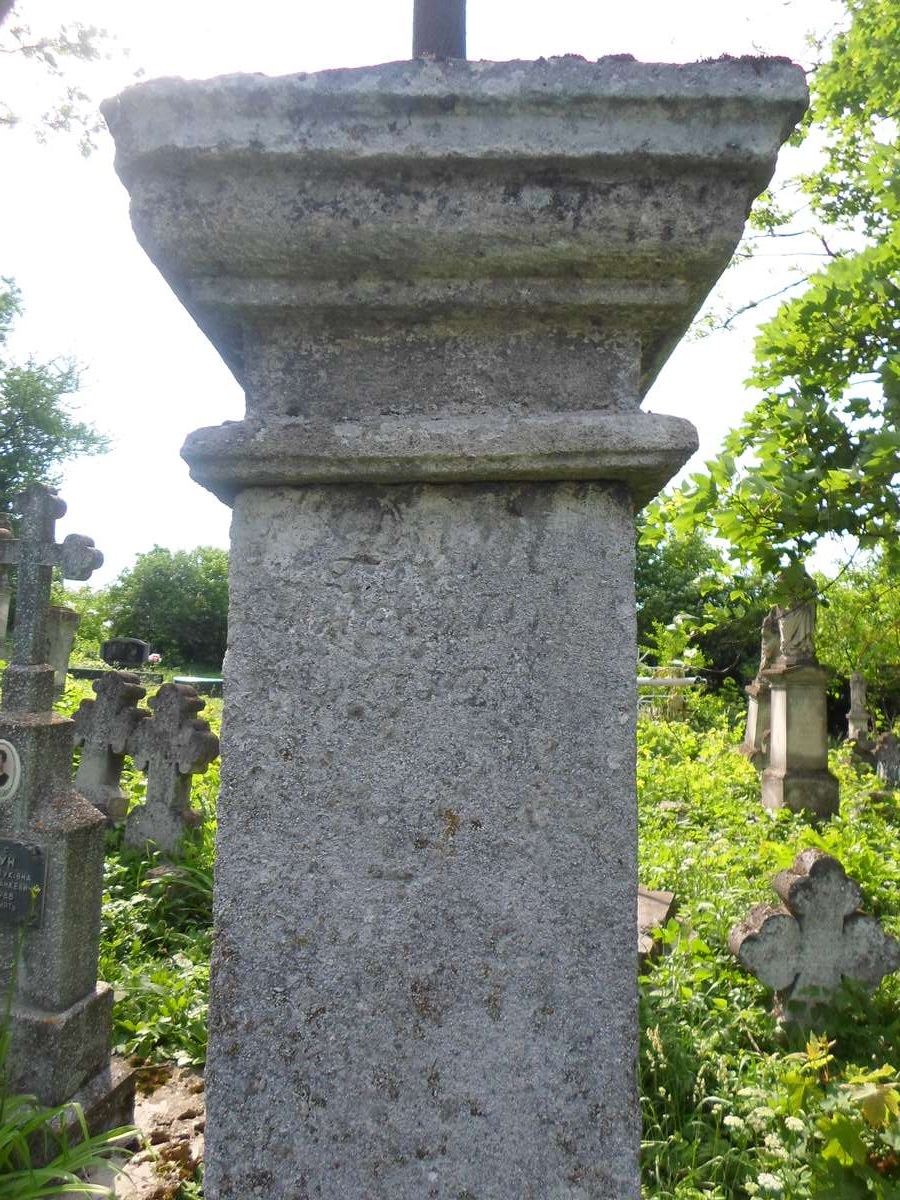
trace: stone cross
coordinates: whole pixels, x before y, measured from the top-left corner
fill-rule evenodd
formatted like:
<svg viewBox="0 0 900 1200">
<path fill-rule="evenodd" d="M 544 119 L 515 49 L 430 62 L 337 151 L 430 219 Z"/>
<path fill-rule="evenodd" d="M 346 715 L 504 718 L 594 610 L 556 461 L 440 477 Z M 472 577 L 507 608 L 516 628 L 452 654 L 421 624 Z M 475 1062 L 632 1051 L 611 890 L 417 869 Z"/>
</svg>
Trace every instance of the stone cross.
<svg viewBox="0 0 900 1200">
<path fill-rule="evenodd" d="M 113 822 L 125 819 L 127 798 L 121 788 L 120 781 L 125 755 L 129 750 L 136 729 L 150 714 L 136 705 L 146 695 L 138 676 L 125 672 L 110 671 L 92 684 L 97 699 L 84 699 L 75 714 L 75 743 L 83 748 L 75 781 L 76 788 Z"/>
<path fill-rule="evenodd" d="M 66 505 L 50 488 L 34 483 L 19 497 L 21 518 L 20 538 L 0 538 L 0 564 L 17 566 L 17 597 L 12 666 L 26 670 L 8 671 L 4 683 L 2 707 L 25 712 L 41 712 L 51 709 L 53 696 L 53 671 L 46 663 L 48 636 L 47 628 L 53 567 L 59 567 L 65 579 L 85 580 L 103 563 L 103 557 L 90 538 L 70 533 L 60 545 L 55 542 L 54 525 L 66 512 Z"/>
<path fill-rule="evenodd" d="M 162 852 L 170 854 L 176 850 L 190 820 L 191 775 L 204 771 L 219 754 L 219 742 L 206 721 L 195 717 L 206 705 L 193 688 L 184 684 L 166 683 L 148 702 L 153 712 L 152 718 L 137 724 L 128 747 L 136 766 L 149 774 L 145 802 L 131 813 L 126 824 L 125 842 L 129 845 L 142 848 L 151 840 Z"/>
<path fill-rule="evenodd" d="M 808 849 L 797 856 L 791 868 L 778 873 L 771 884 L 784 903 L 780 906 L 760 904 L 730 932 L 729 947 L 744 967 L 776 992 L 776 1011 L 786 1020 L 802 1021 L 833 997 L 844 979 L 856 980 L 873 989 L 882 977 L 900 968 L 900 943 L 883 931 L 877 920 L 858 911 L 863 897 L 859 885 L 847 876 L 839 860 L 818 849 Z"/>
<path fill-rule="evenodd" d="M 103 817 L 70 783 L 74 722 L 52 712 L 54 671 L 46 661 L 51 568 L 59 565 L 67 577 L 85 579 L 103 559 L 89 538 L 70 536 L 60 546 L 54 542 L 54 525 L 66 507 L 53 491 L 35 484 L 22 496 L 21 538 L 0 538 L 0 563 L 17 567 L 18 583 L 15 654 L 5 673 L 0 708 L 0 910 L 0 993 L 11 999 L 5 1024 L 10 1038 L 4 1065 L 5 1084 L 13 1091 L 32 1094 L 50 1106 L 74 1099 L 81 1103 L 90 1126 L 103 1129 L 129 1121 L 134 1089 L 132 1072 L 109 1056 L 113 991 L 97 977 L 105 840 Z"/>
</svg>

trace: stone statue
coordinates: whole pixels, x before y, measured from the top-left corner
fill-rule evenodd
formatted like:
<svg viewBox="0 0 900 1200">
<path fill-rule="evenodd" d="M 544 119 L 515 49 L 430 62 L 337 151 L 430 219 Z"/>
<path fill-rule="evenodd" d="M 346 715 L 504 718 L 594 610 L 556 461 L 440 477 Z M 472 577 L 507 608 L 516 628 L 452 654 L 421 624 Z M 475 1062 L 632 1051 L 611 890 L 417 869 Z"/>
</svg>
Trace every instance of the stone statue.
<svg viewBox="0 0 900 1200">
<path fill-rule="evenodd" d="M 776 615 L 780 640 L 780 659 L 787 663 L 815 662 L 814 638 L 816 621 L 816 609 L 815 586 L 812 580 L 804 573 L 802 586 L 794 588 L 786 606 L 777 605 L 773 611 Z"/>
</svg>

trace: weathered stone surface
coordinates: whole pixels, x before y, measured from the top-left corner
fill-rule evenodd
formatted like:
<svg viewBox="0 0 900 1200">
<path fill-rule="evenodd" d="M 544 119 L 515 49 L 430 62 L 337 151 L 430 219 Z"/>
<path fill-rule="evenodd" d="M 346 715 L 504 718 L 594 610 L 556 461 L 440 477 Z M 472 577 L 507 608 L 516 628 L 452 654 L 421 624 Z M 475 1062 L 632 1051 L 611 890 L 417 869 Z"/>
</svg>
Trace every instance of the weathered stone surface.
<svg viewBox="0 0 900 1200">
<path fill-rule="evenodd" d="M 105 108 L 140 241 L 243 383 L 247 420 L 193 435 L 184 451 L 196 478 L 235 505 L 218 858 L 205 1193 L 212 1200 L 295 1195 L 446 1200 L 638 1200 L 636 1084 L 633 507 L 657 490 L 697 444 L 688 422 L 639 413 L 640 399 L 733 251 L 752 198 L 770 177 L 777 148 L 806 102 L 802 72 L 779 60 L 673 66 L 568 58 L 534 63 L 408 63 L 276 80 L 237 76 L 194 85 L 168 80 L 131 90 Z"/>
<path fill-rule="evenodd" d="M 137 675 L 125 672 L 110 671 L 92 684 L 97 698 L 83 700 L 74 716 L 75 728 L 75 744 L 83 747 L 75 781 L 76 789 L 112 821 L 123 820 L 127 810 L 127 798 L 120 785 L 125 755 L 129 751 L 136 727 L 149 716 L 147 710 L 136 707 L 146 693 Z"/>
<path fill-rule="evenodd" d="M 676 67 L 616 57 L 590 63 L 573 57 L 532 63 L 412 62 L 281 78 L 231 76 L 199 83 L 165 80 L 130 89 L 103 109 L 117 142 L 117 168 L 129 188 L 137 236 L 246 388 L 248 421 L 193 435 L 184 449 L 196 477 L 230 502 L 237 487 L 305 482 L 571 478 L 628 479 L 639 502 L 648 499 L 696 447 L 689 424 L 633 411 L 734 249 L 753 195 L 769 180 L 778 146 L 806 103 L 802 74 L 784 60 L 725 61 Z"/>
<path fill-rule="evenodd" d="M 783 902 L 783 906 L 759 905 L 730 934 L 729 947 L 745 968 L 776 991 L 777 1009 L 789 1020 L 806 1021 L 818 1005 L 827 1004 L 846 978 L 874 988 L 885 975 L 900 968 L 900 943 L 883 931 L 877 920 L 858 911 L 863 898 L 859 885 L 847 876 L 838 860 L 815 848 L 800 853 L 790 870 L 780 872 L 771 884 Z"/>
<path fill-rule="evenodd" d="M 668 891 L 652 890 L 639 886 L 638 891 L 638 949 L 639 963 L 643 964 L 658 948 L 658 944 L 653 937 L 653 930 L 664 925 L 674 910 L 674 893 Z"/>
<path fill-rule="evenodd" d="M 761 780 L 763 805 L 772 809 L 787 807 L 794 811 L 808 810 L 823 818 L 832 815 L 839 810 L 839 781 L 828 769 L 828 752 L 826 702 L 827 672 L 817 664 L 790 666 L 780 661 L 762 674 L 770 689 L 770 713 L 769 760 Z"/>
<path fill-rule="evenodd" d="M 65 689 L 68 664 L 76 632 L 82 616 L 77 611 L 61 606 L 50 605 L 48 611 L 47 634 L 47 660 L 54 669 L 54 690 L 57 696 L 62 695 Z"/>
<path fill-rule="evenodd" d="M 868 741 L 872 720 L 871 715 L 867 710 L 867 683 L 864 675 L 858 671 L 854 671 L 850 678 L 850 693 L 851 699 L 850 708 L 847 714 L 848 732 L 848 740 L 855 741 Z"/>
<path fill-rule="evenodd" d="M 247 490 L 235 502 L 227 705 L 230 749 L 219 807 L 216 938 L 208 1084 L 207 1194 L 214 1196 L 288 1196 L 302 1178 L 310 1195 L 393 1197 L 437 1194 L 541 1198 L 565 1187 L 570 1195 L 637 1197 L 638 1114 L 635 1091 L 635 947 L 634 658 L 618 649 L 634 643 L 631 498 L 620 486 L 552 484 Z M 298 695 L 274 682 L 296 679 Z"/>
<path fill-rule="evenodd" d="M 148 780 L 144 803 L 132 810 L 126 822 L 125 841 L 128 846 L 143 847 L 150 842 L 169 855 L 176 850 L 190 822 L 191 775 L 203 772 L 219 753 L 219 739 L 210 731 L 208 722 L 195 716 L 206 706 L 194 689 L 186 685 L 167 683 L 148 702 L 153 717 L 136 724 L 127 747 L 138 769 L 147 772 Z"/>
</svg>

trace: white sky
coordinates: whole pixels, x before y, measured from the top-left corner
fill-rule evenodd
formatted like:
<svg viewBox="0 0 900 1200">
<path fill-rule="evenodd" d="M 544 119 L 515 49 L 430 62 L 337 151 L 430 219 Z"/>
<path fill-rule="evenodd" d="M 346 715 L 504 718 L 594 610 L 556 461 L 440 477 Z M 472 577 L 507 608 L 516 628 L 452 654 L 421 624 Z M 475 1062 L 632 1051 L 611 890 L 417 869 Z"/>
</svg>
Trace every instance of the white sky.
<svg viewBox="0 0 900 1200">
<path fill-rule="evenodd" d="M 243 398 L 235 381 L 134 240 L 129 224 L 127 195 L 113 171 L 111 138 L 101 133 L 101 148 L 85 161 L 72 138 L 56 137 L 42 147 L 24 125 L 0 134 L 0 275 L 16 277 L 27 309 L 11 345 L 17 358 L 72 356 L 86 367 L 78 414 L 113 437 L 112 453 L 70 464 L 60 490 L 70 509 L 59 530 L 90 534 L 107 558 L 92 582 L 106 583 L 155 543 L 175 549 L 204 544 L 227 545 L 230 511 L 189 479 L 178 449 L 189 430 L 243 416 Z M 157 0 L 152 4 L 113 0 L 21 0 L 14 15 L 38 33 L 51 33 L 68 18 L 107 28 L 130 56 L 84 68 L 77 77 L 98 101 L 129 84 L 137 67 L 149 78 L 167 74 L 198 78 L 235 71 L 277 74 L 408 58 L 413 0 L 253 0 Z M 842 10 L 834 0 L 468 0 L 468 57 L 506 59 L 577 52 L 588 58 L 626 51 L 643 60 L 686 61 L 728 53 L 781 53 L 809 65 L 808 32 L 826 33 Z M 741 386 L 751 364 L 753 319 L 731 332 L 681 344 L 657 381 L 644 407 L 693 419 L 701 434 L 701 458 L 711 455 L 754 397 Z M 21 113 L 47 109 L 55 92 L 38 70 L 4 56 L 0 66 L 0 97 Z M 784 257 L 766 257 L 728 274 L 723 286 L 732 303 L 775 290 L 797 263 Z M 787 156 L 782 170 L 796 169 Z"/>
</svg>

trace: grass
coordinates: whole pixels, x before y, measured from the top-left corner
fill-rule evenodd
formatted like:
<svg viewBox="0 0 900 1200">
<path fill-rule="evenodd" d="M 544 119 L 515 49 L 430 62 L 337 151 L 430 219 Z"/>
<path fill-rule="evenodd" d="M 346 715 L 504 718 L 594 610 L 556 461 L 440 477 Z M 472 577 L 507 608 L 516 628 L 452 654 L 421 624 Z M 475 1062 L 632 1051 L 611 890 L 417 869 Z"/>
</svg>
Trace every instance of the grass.
<svg viewBox="0 0 900 1200">
<path fill-rule="evenodd" d="M 640 717 L 638 759 L 641 883 L 676 892 L 677 914 L 662 932 L 664 951 L 640 979 L 643 1200 L 739 1200 L 748 1197 L 896 1200 L 900 1195 L 900 1082 L 896 1071 L 900 1028 L 900 977 L 890 977 L 873 996 L 847 990 L 822 1028 L 784 1032 L 771 1015 L 771 995 L 740 968 L 727 949 L 728 930 L 758 902 L 776 900 L 769 881 L 803 849 L 815 845 L 835 855 L 864 888 L 866 908 L 900 935 L 900 865 L 896 852 L 900 805 L 843 747 L 832 752 L 832 768 L 841 780 L 841 815 L 818 827 L 803 815 L 765 812 L 760 803 L 758 774 L 733 748 L 741 740 L 744 698 L 735 693 L 723 697 L 691 696 L 685 720 Z M 166 1061 L 198 1066 L 204 1063 L 217 770 L 194 779 L 194 803 L 204 813 L 202 827 L 186 839 L 184 855 L 175 869 L 123 849 L 116 834 L 110 834 L 100 972 L 116 989 L 115 1036 L 117 1050 L 148 1063 Z M 216 720 L 221 704 L 212 700 L 204 714 Z M 140 799 L 140 776 L 131 778 L 134 800 Z"/>
</svg>

